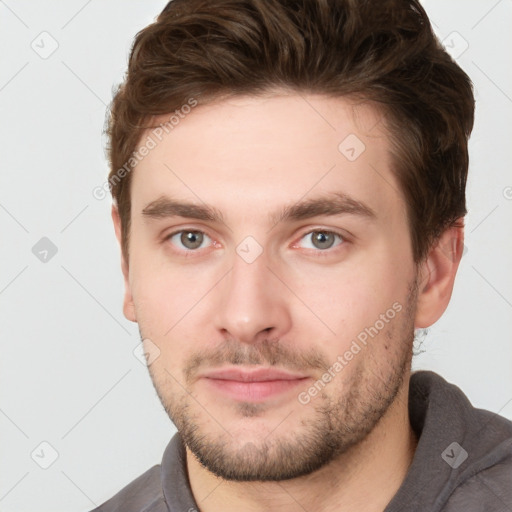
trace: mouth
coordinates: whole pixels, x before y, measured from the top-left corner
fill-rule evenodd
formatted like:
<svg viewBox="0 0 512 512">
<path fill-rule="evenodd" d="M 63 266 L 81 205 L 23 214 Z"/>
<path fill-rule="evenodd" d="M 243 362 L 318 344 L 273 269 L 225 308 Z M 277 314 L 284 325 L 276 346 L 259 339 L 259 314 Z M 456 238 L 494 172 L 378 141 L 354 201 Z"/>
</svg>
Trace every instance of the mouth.
<svg viewBox="0 0 512 512">
<path fill-rule="evenodd" d="M 282 370 L 270 368 L 266 369 L 248 370 L 237 368 L 230 368 L 209 372 L 202 375 L 202 379 L 211 390 L 233 399 L 241 401 L 260 402 L 275 396 L 290 392 L 300 385 L 304 386 L 304 382 L 311 377 L 303 374 L 295 374 Z"/>
</svg>

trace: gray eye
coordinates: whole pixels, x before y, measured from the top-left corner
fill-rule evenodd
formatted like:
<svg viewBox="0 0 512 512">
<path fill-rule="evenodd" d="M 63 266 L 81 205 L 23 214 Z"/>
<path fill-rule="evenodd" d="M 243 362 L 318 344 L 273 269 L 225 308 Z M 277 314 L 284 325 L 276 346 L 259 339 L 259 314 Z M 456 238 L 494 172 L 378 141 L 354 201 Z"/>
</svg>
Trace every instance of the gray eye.
<svg viewBox="0 0 512 512">
<path fill-rule="evenodd" d="M 210 245 L 212 245 L 212 239 L 206 234 L 200 231 L 185 229 L 187 230 L 178 231 L 168 236 L 167 240 L 181 252 L 191 252 L 196 250 L 205 248 Z"/>
<path fill-rule="evenodd" d="M 343 236 L 335 232 L 324 230 L 316 230 L 308 233 L 303 236 L 300 242 L 300 247 L 308 249 L 321 250 L 327 250 L 336 247 L 345 242 Z"/>
<path fill-rule="evenodd" d="M 180 241 L 185 248 L 190 249 L 195 249 L 199 248 L 202 244 L 204 240 L 204 234 L 198 231 L 183 231 L 180 237 Z"/>
<path fill-rule="evenodd" d="M 169 237 L 170 242 L 174 245 L 178 246 L 180 249 L 184 248 L 190 250 L 198 249 L 206 242 L 207 244 L 210 239 L 211 238 L 200 231 L 190 231 L 186 230 L 184 231 L 180 231 Z"/>
<path fill-rule="evenodd" d="M 328 249 L 332 247 L 335 241 L 336 234 L 325 231 L 317 231 L 311 233 L 311 237 L 312 243 L 315 248 L 322 249 Z"/>
</svg>

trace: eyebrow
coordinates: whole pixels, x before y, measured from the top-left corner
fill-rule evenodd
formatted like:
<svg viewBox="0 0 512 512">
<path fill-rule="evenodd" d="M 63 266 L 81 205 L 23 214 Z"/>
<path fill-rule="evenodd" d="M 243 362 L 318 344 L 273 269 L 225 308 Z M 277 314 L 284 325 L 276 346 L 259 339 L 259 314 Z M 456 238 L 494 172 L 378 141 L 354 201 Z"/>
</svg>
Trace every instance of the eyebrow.
<svg viewBox="0 0 512 512">
<path fill-rule="evenodd" d="M 178 216 L 200 220 L 223 223 L 224 222 L 222 213 L 216 209 L 207 205 L 201 205 L 187 202 L 177 201 L 165 196 L 163 196 L 147 204 L 142 211 L 142 215 L 146 218 L 151 219 L 160 219 Z"/>
<path fill-rule="evenodd" d="M 312 198 L 304 201 L 300 201 L 290 206 L 284 207 L 279 214 L 270 216 L 274 225 L 284 221 L 294 221 L 303 220 L 318 216 L 332 216 L 344 214 L 350 214 L 373 220 L 377 219 L 377 214 L 372 208 L 361 201 L 357 200 L 342 192 L 335 192 L 327 196 Z"/>
<path fill-rule="evenodd" d="M 364 203 L 351 197 L 345 193 L 337 192 L 329 195 L 305 200 L 283 208 L 279 212 L 269 215 L 272 225 L 287 221 L 299 221 L 322 215 L 329 216 L 348 214 L 354 215 L 374 221 L 378 216 L 373 209 Z M 214 207 L 188 202 L 178 201 L 166 196 L 162 196 L 146 205 L 142 211 L 142 215 L 148 219 L 158 219 L 171 218 L 176 216 L 210 222 L 225 223 L 222 213 Z"/>
</svg>

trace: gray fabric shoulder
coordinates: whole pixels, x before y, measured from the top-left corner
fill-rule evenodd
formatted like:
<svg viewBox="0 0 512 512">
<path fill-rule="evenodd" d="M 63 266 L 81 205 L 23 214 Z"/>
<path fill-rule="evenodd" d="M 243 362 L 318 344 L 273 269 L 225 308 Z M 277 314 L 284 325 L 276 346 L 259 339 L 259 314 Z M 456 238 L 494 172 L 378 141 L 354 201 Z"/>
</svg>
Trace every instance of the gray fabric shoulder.
<svg viewBox="0 0 512 512">
<path fill-rule="evenodd" d="M 443 512 L 495 512 L 512 511 L 512 444 L 510 447 L 511 452 L 508 458 L 478 473 L 469 479 L 456 489 L 450 497 Z"/>
<path fill-rule="evenodd" d="M 161 486 L 161 469 L 160 465 L 155 465 L 130 483 L 122 489 L 115 495 L 103 504 L 90 512 L 168 512 L 166 507 Z"/>
<path fill-rule="evenodd" d="M 409 418 L 412 426 L 420 439 L 410 468 L 400 488 L 386 508 L 384 512 L 403 512 L 411 510 L 426 512 L 497 512 L 512 511 L 510 492 L 512 485 L 512 422 L 507 419 L 489 411 L 475 408 L 460 389 L 432 371 L 420 371 L 412 373 L 409 399 Z M 457 463 L 453 458 L 456 452 L 464 458 Z"/>
</svg>

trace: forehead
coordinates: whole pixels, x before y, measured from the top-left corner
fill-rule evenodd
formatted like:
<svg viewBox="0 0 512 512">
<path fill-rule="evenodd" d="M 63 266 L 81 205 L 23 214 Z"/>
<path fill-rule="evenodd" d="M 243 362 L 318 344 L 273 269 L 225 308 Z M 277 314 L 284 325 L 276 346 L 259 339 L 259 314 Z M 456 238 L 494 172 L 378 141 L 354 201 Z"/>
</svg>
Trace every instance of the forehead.
<svg viewBox="0 0 512 512">
<path fill-rule="evenodd" d="M 166 130 L 148 130 L 141 139 L 139 149 L 145 144 L 152 147 L 136 166 L 132 178 L 132 212 L 140 212 L 147 203 L 165 194 L 194 202 L 211 204 L 229 214 L 257 213 L 274 205 L 290 204 L 301 199 L 337 191 L 372 204 L 373 209 L 385 212 L 402 204 L 396 181 L 390 170 L 389 142 L 380 111 L 370 104 L 356 103 L 347 99 L 313 95 L 286 94 L 263 97 L 243 96 L 195 107 L 169 124 L 169 115 L 158 118 Z"/>
</svg>

